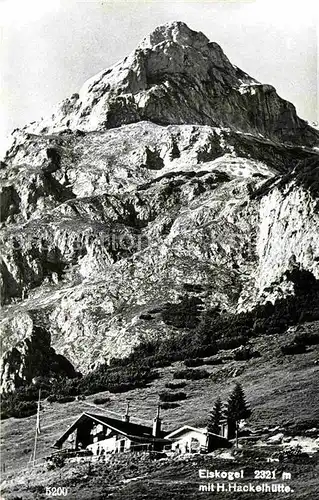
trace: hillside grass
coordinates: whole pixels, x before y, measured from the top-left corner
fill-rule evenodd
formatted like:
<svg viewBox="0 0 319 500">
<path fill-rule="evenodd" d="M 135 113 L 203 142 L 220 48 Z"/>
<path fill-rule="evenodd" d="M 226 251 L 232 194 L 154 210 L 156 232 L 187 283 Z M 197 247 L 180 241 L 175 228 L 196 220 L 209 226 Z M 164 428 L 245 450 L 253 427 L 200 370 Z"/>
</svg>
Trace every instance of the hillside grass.
<svg viewBox="0 0 319 500">
<path fill-rule="evenodd" d="M 224 359 L 223 365 L 204 365 L 198 369 L 204 368 L 210 373 L 211 377 L 200 380 L 188 380 L 183 390 L 187 395 L 187 399 L 180 401 L 178 407 L 162 410 L 163 426 L 164 430 L 171 430 L 187 423 L 196 426 L 204 426 L 209 413 L 218 395 L 225 401 L 237 380 L 242 384 L 249 403 L 253 411 L 249 421 L 251 425 L 258 428 L 300 424 L 311 427 L 319 420 L 318 395 L 318 369 L 319 345 L 311 346 L 305 353 L 289 356 L 282 356 L 280 346 L 294 339 L 294 331 L 285 335 L 270 335 L 254 339 L 252 346 L 261 353 L 261 357 L 243 361 L 228 359 L 235 356 L 235 351 L 220 351 L 219 356 Z M 158 369 L 159 378 L 155 379 L 146 387 L 136 389 L 127 393 L 114 394 L 107 392 L 99 393 L 97 397 L 109 397 L 106 405 L 94 406 L 93 401 L 97 395 L 88 396 L 85 401 L 76 401 L 63 404 L 43 402 L 41 414 L 41 433 L 38 440 L 38 457 L 45 457 L 54 451 L 51 447 L 58 438 L 82 412 L 103 413 L 103 409 L 107 410 L 106 414 L 119 419 L 125 412 L 128 398 L 130 402 L 130 412 L 132 420 L 150 425 L 155 415 L 160 393 L 167 390 L 165 385 L 174 381 L 174 373 L 184 368 L 183 362 L 177 362 L 169 366 Z M 8 474 L 26 467 L 33 448 L 36 415 L 22 419 L 10 418 L 2 422 L 2 461 L 5 465 Z"/>
</svg>

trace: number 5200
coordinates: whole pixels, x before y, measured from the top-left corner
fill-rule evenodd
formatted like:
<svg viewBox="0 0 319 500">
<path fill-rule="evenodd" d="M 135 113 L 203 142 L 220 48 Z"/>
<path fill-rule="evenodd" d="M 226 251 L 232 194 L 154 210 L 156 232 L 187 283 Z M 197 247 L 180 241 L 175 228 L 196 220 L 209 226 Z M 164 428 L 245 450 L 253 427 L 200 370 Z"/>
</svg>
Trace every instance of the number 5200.
<svg viewBox="0 0 319 500">
<path fill-rule="evenodd" d="M 51 497 L 62 496 L 67 496 L 68 492 L 68 488 L 66 487 L 46 487 L 46 495 Z"/>
</svg>

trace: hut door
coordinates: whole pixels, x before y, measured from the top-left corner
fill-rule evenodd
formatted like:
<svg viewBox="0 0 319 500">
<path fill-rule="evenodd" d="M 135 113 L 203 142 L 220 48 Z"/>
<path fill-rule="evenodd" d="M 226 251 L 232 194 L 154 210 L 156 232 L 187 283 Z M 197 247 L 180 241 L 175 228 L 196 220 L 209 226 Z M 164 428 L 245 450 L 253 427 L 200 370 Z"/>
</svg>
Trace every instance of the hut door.
<svg viewBox="0 0 319 500">
<path fill-rule="evenodd" d="M 191 453 L 198 453 L 200 449 L 200 443 L 198 439 L 193 437 L 191 439 L 191 443 L 190 445 L 191 449 Z"/>
</svg>

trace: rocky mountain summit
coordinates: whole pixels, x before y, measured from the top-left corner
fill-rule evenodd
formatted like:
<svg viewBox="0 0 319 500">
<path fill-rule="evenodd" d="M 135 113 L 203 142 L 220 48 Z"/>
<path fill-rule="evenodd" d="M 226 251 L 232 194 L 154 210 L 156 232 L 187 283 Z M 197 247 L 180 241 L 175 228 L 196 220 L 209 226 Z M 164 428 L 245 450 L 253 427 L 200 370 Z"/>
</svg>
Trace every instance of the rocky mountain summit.
<svg viewBox="0 0 319 500">
<path fill-rule="evenodd" d="M 217 43 L 209 41 L 205 35 L 193 31 L 183 22 L 173 22 L 159 27 L 141 42 L 134 52 L 114 66 L 103 71 L 87 81 L 79 92 L 62 102 L 50 118 L 28 126 L 24 130 L 44 134 L 59 131 L 67 128 L 94 131 L 146 120 L 162 125 L 177 124 L 197 124 L 218 127 L 226 127 L 243 132 L 263 135 L 279 140 L 305 145 L 314 145 L 318 140 L 318 134 L 304 121 L 297 117 L 294 106 L 277 95 L 273 86 L 260 83 L 232 64 Z"/>
<path fill-rule="evenodd" d="M 55 355 L 67 373 L 72 373 L 67 361 L 83 373 L 110 358 L 124 356 L 143 339 L 168 339 L 176 329 L 163 320 L 163 311 L 185 298 L 200 301 L 202 311 L 217 306 L 222 312 L 237 312 L 250 309 L 255 305 L 293 293 L 293 287 L 285 272 L 292 268 L 305 269 L 319 279 L 318 156 L 319 132 L 297 116 L 294 106 L 279 97 L 272 86 L 259 83 L 230 62 L 217 44 L 178 21 L 160 27 L 143 40 L 134 52 L 114 66 L 91 78 L 80 91 L 61 103 L 52 116 L 13 132 L 11 146 L 1 164 L 2 316 L 3 347 L 2 388 L 8 390 L 40 374 L 41 368 L 29 363 L 31 348 L 26 348 L 26 339 L 38 349 L 51 352 L 50 363 L 56 366 Z"/>
</svg>

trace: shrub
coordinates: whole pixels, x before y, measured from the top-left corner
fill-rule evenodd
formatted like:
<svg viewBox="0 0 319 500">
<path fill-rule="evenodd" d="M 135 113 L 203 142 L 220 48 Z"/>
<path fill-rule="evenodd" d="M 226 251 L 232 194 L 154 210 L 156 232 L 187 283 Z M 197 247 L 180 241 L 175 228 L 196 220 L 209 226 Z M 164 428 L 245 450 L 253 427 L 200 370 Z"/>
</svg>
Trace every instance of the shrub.
<svg viewBox="0 0 319 500">
<path fill-rule="evenodd" d="M 172 390 L 182 388 L 186 386 L 187 385 L 185 381 L 181 381 L 183 382 L 170 382 L 165 384 L 165 387 Z"/>
<path fill-rule="evenodd" d="M 303 344 L 297 344 L 294 343 L 282 346 L 281 345 L 281 350 L 284 355 L 289 355 L 300 354 L 306 352 L 306 346 Z"/>
<path fill-rule="evenodd" d="M 75 401 L 75 397 L 73 396 L 61 396 L 57 397 L 56 401 L 59 403 L 63 404 L 64 403 L 71 402 Z"/>
<path fill-rule="evenodd" d="M 16 400 L 16 401 L 9 404 L 5 402 L 2 402 L 1 407 L 1 419 L 5 419 L 11 417 L 19 418 L 23 418 L 28 417 L 37 413 L 37 404 L 34 402 L 25 402 Z"/>
<path fill-rule="evenodd" d="M 147 363 L 150 368 L 160 368 L 164 367 L 169 366 L 173 363 L 172 362 L 167 356 L 163 355 L 155 355 L 148 358 L 147 359 Z"/>
<path fill-rule="evenodd" d="M 241 349 L 235 352 L 234 359 L 238 361 L 240 361 L 249 360 L 249 359 L 261 357 L 260 353 L 257 351 L 252 351 L 252 350 L 248 348 L 243 348 L 245 349 Z"/>
<path fill-rule="evenodd" d="M 185 359 L 184 362 L 185 366 L 190 367 L 196 367 L 204 364 L 203 358 L 193 358 L 188 359 Z"/>
<path fill-rule="evenodd" d="M 194 297 L 188 297 L 188 295 L 185 295 L 178 304 L 168 304 L 162 313 L 162 319 L 166 324 L 174 326 L 178 328 L 195 328 L 199 322 L 200 308 L 202 304 L 202 300 L 198 298 Z"/>
<path fill-rule="evenodd" d="M 296 168 L 294 174 L 297 183 L 307 189 L 315 199 L 319 197 L 319 166 L 317 158 L 306 159 L 297 161 Z"/>
<path fill-rule="evenodd" d="M 317 429 L 319 426 L 319 420 L 317 419 L 308 419 L 300 422 L 295 423 L 291 423 L 286 430 L 287 434 L 291 436 L 298 436 L 308 434 L 306 435 L 310 435 L 313 433 L 315 437 L 317 434 Z M 308 432 L 311 431 L 310 433 Z"/>
<path fill-rule="evenodd" d="M 172 363 L 173 362 L 166 358 L 167 359 L 163 359 L 157 360 L 155 361 L 153 367 L 156 368 L 161 368 L 169 366 L 172 364 Z"/>
<path fill-rule="evenodd" d="M 47 400 L 49 403 L 56 402 L 58 398 L 57 397 L 55 394 L 50 395 L 47 399 Z"/>
<path fill-rule="evenodd" d="M 130 358 L 126 360 L 126 366 L 116 366 L 101 365 L 100 367 L 84 376 L 78 383 L 78 392 L 88 395 L 107 390 L 114 393 L 124 392 L 135 389 L 139 387 L 145 387 L 150 381 L 159 376 L 157 372 L 151 370 L 146 360 L 142 357 L 138 364 L 137 361 Z"/>
<path fill-rule="evenodd" d="M 108 386 L 108 388 L 109 392 L 114 393 L 121 393 L 130 391 L 142 386 L 138 383 L 119 383 L 121 384 L 116 384 Z"/>
<path fill-rule="evenodd" d="M 223 363 L 223 360 L 218 358 L 209 358 L 205 360 L 204 364 L 209 365 L 219 365 Z"/>
<path fill-rule="evenodd" d="M 217 346 L 217 344 L 214 339 L 214 341 L 208 344 L 203 345 L 200 347 L 198 347 L 192 351 L 191 352 L 192 356 L 195 357 L 204 357 L 216 355 L 218 353 L 219 349 Z"/>
<path fill-rule="evenodd" d="M 181 406 L 178 403 L 174 402 L 162 402 L 161 405 L 161 409 L 165 410 L 175 408 Z"/>
<path fill-rule="evenodd" d="M 22 402 L 23 401 L 29 402 L 32 401 L 37 401 L 39 393 L 37 388 L 34 386 L 28 386 L 26 387 L 17 389 L 16 394 Z M 42 389 L 41 394 L 41 395 L 46 396 L 46 391 L 45 393 Z"/>
<path fill-rule="evenodd" d="M 100 405 L 110 402 L 110 398 L 106 397 L 99 397 L 101 398 L 97 398 L 93 399 L 93 403 L 97 405 Z"/>
<path fill-rule="evenodd" d="M 160 397 L 160 400 L 164 402 L 171 402 L 183 400 L 187 398 L 187 396 L 185 392 L 179 392 L 171 393 L 167 391 L 165 391 L 159 394 Z"/>
<path fill-rule="evenodd" d="M 190 369 L 186 369 L 184 370 L 180 370 L 175 372 L 173 376 L 174 379 L 180 379 L 197 380 L 207 378 L 209 377 L 209 373 L 205 370 L 204 369 L 194 370 Z"/>
<path fill-rule="evenodd" d="M 139 319 L 146 320 L 151 320 L 153 319 L 152 315 L 148 314 L 141 314 L 139 317 Z"/>
<path fill-rule="evenodd" d="M 309 332 L 304 332 L 304 333 L 296 335 L 294 339 L 294 343 L 308 345 L 318 345 L 319 343 L 319 335 L 317 334 L 313 334 Z"/>
<path fill-rule="evenodd" d="M 235 349 L 242 346 L 246 344 L 248 340 L 248 338 L 244 336 L 233 336 L 235 337 L 230 337 L 222 339 L 218 341 L 217 342 L 218 348 L 221 349 L 226 350 Z"/>
</svg>

